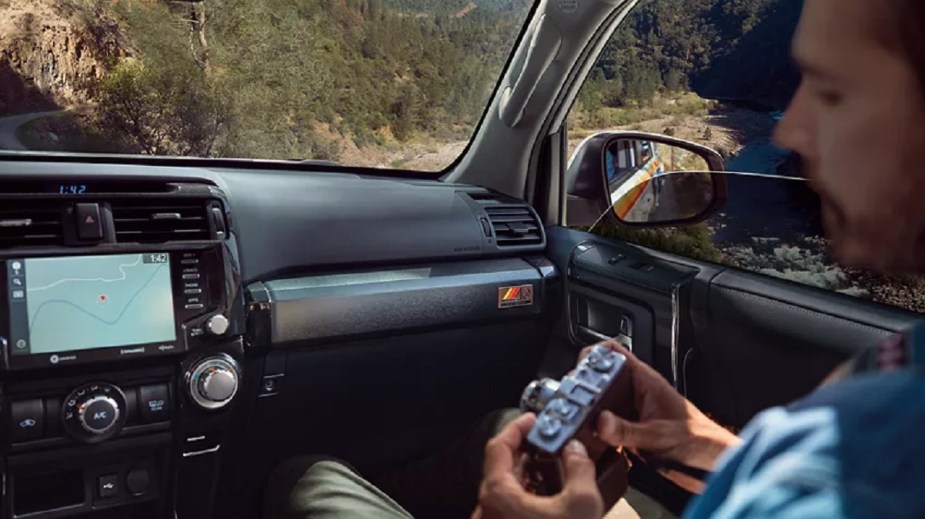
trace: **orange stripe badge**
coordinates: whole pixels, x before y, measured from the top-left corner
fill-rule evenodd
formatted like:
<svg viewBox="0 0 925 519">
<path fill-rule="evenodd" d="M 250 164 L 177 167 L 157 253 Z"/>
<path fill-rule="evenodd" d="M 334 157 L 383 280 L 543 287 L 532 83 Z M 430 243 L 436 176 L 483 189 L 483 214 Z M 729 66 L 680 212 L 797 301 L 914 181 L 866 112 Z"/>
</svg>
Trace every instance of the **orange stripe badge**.
<svg viewBox="0 0 925 519">
<path fill-rule="evenodd" d="M 501 309 L 533 305 L 533 286 L 529 284 L 517 286 L 503 287 L 498 288 L 498 308 Z"/>
</svg>

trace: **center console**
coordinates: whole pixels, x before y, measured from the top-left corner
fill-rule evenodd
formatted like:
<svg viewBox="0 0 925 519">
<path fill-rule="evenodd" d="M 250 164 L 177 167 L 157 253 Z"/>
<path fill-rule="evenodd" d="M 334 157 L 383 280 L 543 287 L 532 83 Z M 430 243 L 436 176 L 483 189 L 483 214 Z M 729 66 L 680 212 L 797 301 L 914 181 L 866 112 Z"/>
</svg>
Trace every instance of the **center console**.
<svg viewBox="0 0 925 519">
<path fill-rule="evenodd" d="M 209 517 L 222 448 L 241 381 L 243 307 L 233 222 L 227 201 L 220 190 L 208 184 L 112 182 L 93 186 L 67 181 L 83 189 L 66 190 L 28 182 L 0 191 L 0 329 L 2 404 L 2 518 L 103 517 L 164 518 Z"/>
</svg>

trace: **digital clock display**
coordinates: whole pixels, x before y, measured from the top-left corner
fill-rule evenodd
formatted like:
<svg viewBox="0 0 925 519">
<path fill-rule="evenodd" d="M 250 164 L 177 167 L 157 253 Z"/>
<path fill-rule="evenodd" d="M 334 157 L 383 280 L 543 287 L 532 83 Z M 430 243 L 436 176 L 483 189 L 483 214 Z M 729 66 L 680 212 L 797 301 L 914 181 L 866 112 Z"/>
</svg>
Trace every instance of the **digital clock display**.
<svg viewBox="0 0 925 519">
<path fill-rule="evenodd" d="M 87 185 L 83 184 L 58 184 L 56 192 L 59 194 L 68 195 L 81 195 L 87 193 Z"/>
</svg>

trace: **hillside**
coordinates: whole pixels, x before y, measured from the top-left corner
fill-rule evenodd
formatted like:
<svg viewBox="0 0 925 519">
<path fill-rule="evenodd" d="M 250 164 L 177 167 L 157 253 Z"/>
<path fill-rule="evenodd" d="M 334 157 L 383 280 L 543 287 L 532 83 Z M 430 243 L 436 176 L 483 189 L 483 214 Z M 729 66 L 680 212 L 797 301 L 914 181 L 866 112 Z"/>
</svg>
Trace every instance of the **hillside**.
<svg viewBox="0 0 925 519">
<path fill-rule="evenodd" d="M 607 44 L 580 98 L 582 108 L 593 111 L 599 107 L 616 107 L 649 102 L 657 92 L 694 90 L 702 97 L 716 99 L 737 99 L 780 109 L 786 104 L 798 82 L 798 76 L 791 64 L 789 53 L 790 44 L 802 5 L 802 0 L 654 0 L 640 4 Z"/>
<path fill-rule="evenodd" d="M 50 0 L 0 0 L 0 113 L 17 113 L 54 108 L 60 105 L 85 103 L 95 95 L 94 86 L 104 75 L 108 64 L 119 58 L 127 55 L 126 43 L 110 18 L 103 15 L 96 16 L 91 10 L 84 13 L 97 18 L 92 26 L 86 24 L 79 14 L 68 8 L 67 3 Z"/>
<path fill-rule="evenodd" d="M 383 0 L 383 5 L 390 10 L 401 13 L 417 13 L 431 15 L 456 15 L 464 12 L 471 11 L 470 4 L 476 7 L 474 9 L 490 12 L 519 12 L 530 7 L 531 2 L 527 0 Z"/>
<path fill-rule="evenodd" d="M 56 141 L 51 148 L 153 154 L 344 160 L 354 165 L 415 165 L 421 156 L 445 157 L 443 143 L 457 150 L 478 121 L 532 2 L 525 0 L 211 0 L 195 3 L 135 0 L 0 0 L 0 74 L 4 74 L 0 112 L 32 111 L 52 107 L 86 107 L 66 120 L 43 124 L 65 134 L 78 133 L 79 138 Z M 655 0 L 641 4 L 608 44 L 580 98 L 578 111 L 594 121 L 596 111 L 651 106 L 657 97 L 693 89 L 704 97 L 751 98 L 776 107 L 793 84 L 785 51 L 799 3 L 786 0 Z"/>
</svg>

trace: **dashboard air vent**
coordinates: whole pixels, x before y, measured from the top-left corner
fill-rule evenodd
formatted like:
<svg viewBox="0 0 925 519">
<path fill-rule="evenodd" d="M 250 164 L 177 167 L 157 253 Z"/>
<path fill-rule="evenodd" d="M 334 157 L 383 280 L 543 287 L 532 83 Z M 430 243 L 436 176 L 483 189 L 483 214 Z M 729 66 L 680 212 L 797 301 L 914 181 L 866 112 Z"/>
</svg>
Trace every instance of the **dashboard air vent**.
<svg viewBox="0 0 925 519">
<path fill-rule="evenodd" d="M 135 199 L 111 200 L 111 205 L 116 238 L 118 243 L 161 243 L 171 241 L 195 241 L 212 239 L 212 230 L 210 226 L 210 205 L 218 203 L 203 199 L 163 198 Z"/>
<path fill-rule="evenodd" d="M 482 202 L 487 201 L 497 201 L 502 199 L 502 197 L 496 194 L 487 192 L 470 192 L 466 194 L 473 200 Z"/>
<path fill-rule="evenodd" d="M 485 208 L 496 239 L 497 246 L 501 248 L 534 245 L 543 244 L 543 234 L 538 219 L 528 206 L 499 206 Z"/>
<path fill-rule="evenodd" d="M 54 200 L 0 199 L 0 248 L 8 248 L 24 246 L 51 246 L 63 244 L 62 207 L 61 202 Z"/>
</svg>

